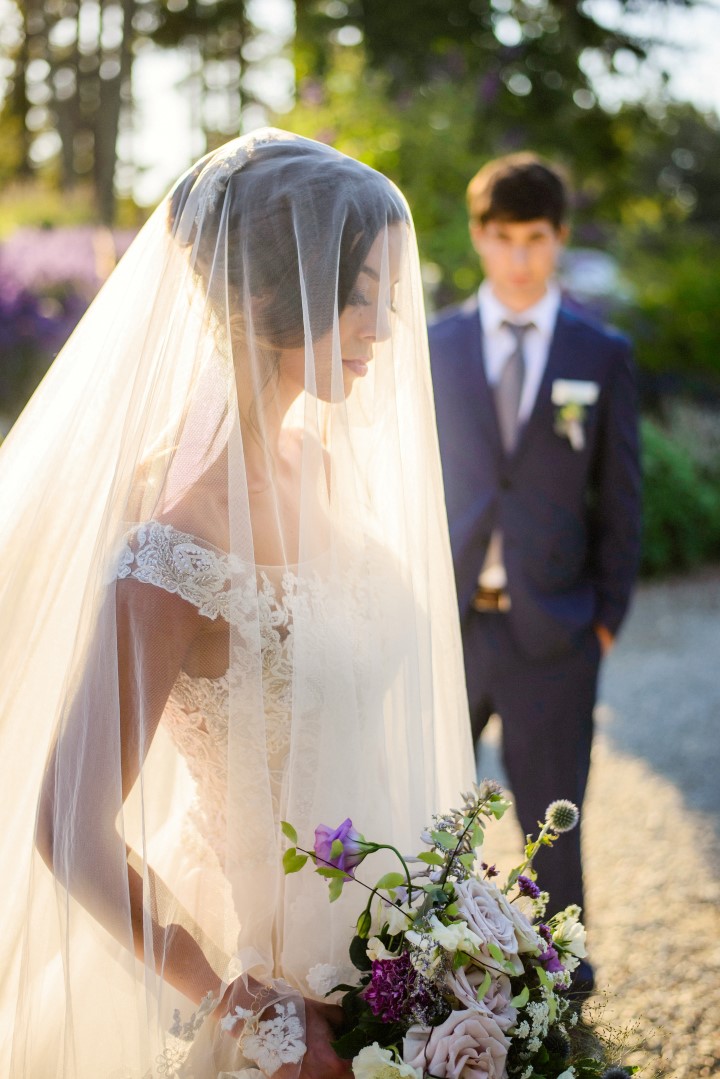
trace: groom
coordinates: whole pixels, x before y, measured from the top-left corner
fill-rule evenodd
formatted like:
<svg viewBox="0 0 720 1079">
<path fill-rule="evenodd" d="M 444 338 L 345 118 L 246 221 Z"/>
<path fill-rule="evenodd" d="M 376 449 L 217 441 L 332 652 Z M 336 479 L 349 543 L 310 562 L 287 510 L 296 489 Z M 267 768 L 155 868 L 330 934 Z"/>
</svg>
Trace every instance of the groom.
<svg viewBox="0 0 720 1079">
<path fill-rule="evenodd" d="M 554 271 L 567 236 L 568 191 L 558 171 L 532 154 L 516 154 L 490 162 L 470 182 L 468 193 L 471 238 L 486 275 L 478 293 L 460 306 L 440 313 L 429 330 L 439 434 L 464 646 L 467 684 L 474 738 L 478 738 L 493 712 L 502 719 L 504 762 L 523 832 L 535 832 L 549 802 L 562 797 L 582 805 L 588 775 L 599 662 L 612 645 L 626 612 L 637 569 L 640 546 L 640 481 L 635 382 L 629 347 L 624 339 L 565 309 Z M 571 903 L 583 904 L 580 835 L 575 829 L 537 859 L 539 883 L 551 892 L 551 912 Z M 585 962 L 576 973 L 576 989 L 587 992 L 593 985 L 592 967 Z"/>
</svg>

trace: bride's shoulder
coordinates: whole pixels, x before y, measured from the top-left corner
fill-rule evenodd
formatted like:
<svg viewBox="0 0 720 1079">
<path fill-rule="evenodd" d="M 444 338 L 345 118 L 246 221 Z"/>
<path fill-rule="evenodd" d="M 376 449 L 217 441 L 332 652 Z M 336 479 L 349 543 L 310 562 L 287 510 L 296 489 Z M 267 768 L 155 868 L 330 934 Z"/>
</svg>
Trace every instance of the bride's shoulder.
<svg viewBox="0 0 720 1079">
<path fill-rule="evenodd" d="M 150 512 L 126 521 L 120 555 L 116 562 L 115 577 L 118 582 L 137 582 L 151 586 L 184 599 L 210 618 L 226 617 L 231 578 L 233 574 L 233 561 L 228 554 L 227 493 L 209 475 L 175 499 L 146 499 L 146 507 Z"/>
<path fill-rule="evenodd" d="M 135 530 L 138 540 L 143 541 L 149 536 L 156 537 L 161 533 L 174 542 L 193 542 L 223 554 L 229 549 L 228 517 L 227 469 L 225 454 L 221 455 L 196 478 L 185 485 L 174 476 L 165 476 L 162 482 L 154 481 L 155 468 L 146 462 L 138 468 L 133 486 L 136 497 L 130 499 L 128 520 L 138 522 Z"/>
</svg>

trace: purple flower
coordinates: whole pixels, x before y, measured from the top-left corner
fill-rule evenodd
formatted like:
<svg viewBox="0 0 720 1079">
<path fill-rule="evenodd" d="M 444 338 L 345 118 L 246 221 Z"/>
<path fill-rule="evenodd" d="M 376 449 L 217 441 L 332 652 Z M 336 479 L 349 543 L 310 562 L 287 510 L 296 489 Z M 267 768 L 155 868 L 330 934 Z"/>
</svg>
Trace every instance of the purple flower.
<svg viewBox="0 0 720 1079">
<path fill-rule="evenodd" d="M 545 943 L 545 950 L 538 956 L 538 961 L 548 973 L 554 973 L 564 971 L 565 967 L 560 961 L 558 954 L 553 944 L 552 933 L 549 927 L 544 924 L 539 924 L 537 928 L 538 933 Z"/>
<path fill-rule="evenodd" d="M 407 1019 L 435 1023 L 447 1013 L 446 1002 L 433 993 L 431 985 L 413 967 L 409 953 L 405 952 L 395 959 L 375 960 L 372 964 L 371 980 L 363 994 L 374 1015 L 386 1024 Z"/>
<path fill-rule="evenodd" d="M 366 843 L 362 835 L 354 829 L 351 819 L 348 818 L 334 830 L 324 825 L 319 825 L 315 831 L 314 852 L 320 864 L 343 870 L 352 876 L 353 870 L 372 849 L 372 845 Z M 342 851 L 333 857 L 332 852 L 333 844 L 338 840 L 342 845 Z"/>
<path fill-rule="evenodd" d="M 540 924 L 536 927 L 537 931 L 541 937 L 548 945 L 552 945 L 553 938 L 552 937 L 552 933 L 549 927 L 545 924 Z"/>
<path fill-rule="evenodd" d="M 526 876 L 520 875 L 517 879 L 517 884 L 521 895 L 529 897 L 536 900 L 541 895 L 540 889 L 536 883 Z"/>
<path fill-rule="evenodd" d="M 548 945 L 538 958 L 539 962 L 548 973 L 555 973 L 564 971 L 565 967 L 560 960 L 557 952 L 553 945 Z"/>
<path fill-rule="evenodd" d="M 415 985 L 416 975 L 408 953 L 403 953 L 399 958 L 390 960 L 374 960 L 372 964 L 371 982 L 365 991 L 364 995 L 374 1015 L 384 1022 L 396 1022 L 407 1014 L 411 995 Z"/>
</svg>

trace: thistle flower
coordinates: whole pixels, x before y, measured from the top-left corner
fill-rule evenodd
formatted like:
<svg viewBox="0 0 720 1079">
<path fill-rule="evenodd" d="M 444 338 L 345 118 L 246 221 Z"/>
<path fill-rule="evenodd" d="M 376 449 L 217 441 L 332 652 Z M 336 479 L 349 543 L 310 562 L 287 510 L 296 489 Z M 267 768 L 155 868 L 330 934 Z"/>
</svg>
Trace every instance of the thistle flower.
<svg viewBox="0 0 720 1079">
<path fill-rule="evenodd" d="M 545 818 L 547 824 L 558 834 L 567 832 L 573 829 L 577 824 L 579 820 L 579 811 L 576 805 L 568 800 L 564 799 L 553 801 L 547 808 Z"/>
</svg>

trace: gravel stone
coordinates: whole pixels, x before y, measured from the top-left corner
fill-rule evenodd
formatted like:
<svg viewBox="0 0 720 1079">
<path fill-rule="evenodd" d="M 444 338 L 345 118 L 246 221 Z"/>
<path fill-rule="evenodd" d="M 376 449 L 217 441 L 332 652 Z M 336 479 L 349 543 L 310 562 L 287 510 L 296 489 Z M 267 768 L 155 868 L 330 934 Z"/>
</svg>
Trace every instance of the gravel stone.
<svg viewBox="0 0 720 1079">
<path fill-rule="evenodd" d="M 595 967 L 599 993 L 593 1000 L 609 1024 L 627 1029 L 635 1022 L 640 1049 L 624 1059 L 642 1066 L 642 1078 L 717 1079 L 720 1075 L 720 638 L 720 567 L 711 567 L 680 579 L 640 585 L 620 641 L 605 663 L 596 714 L 597 730 L 590 781 L 582 822 L 587 885 L 588 953 Z M 489 834 L 483 857 L 505 871 L 520 860 L 519 829 L 511 811 Z M 505 782 L 499 759 L 500 725 L 494 719 L 483 737 L 479 773 Z"/>
</svg>

